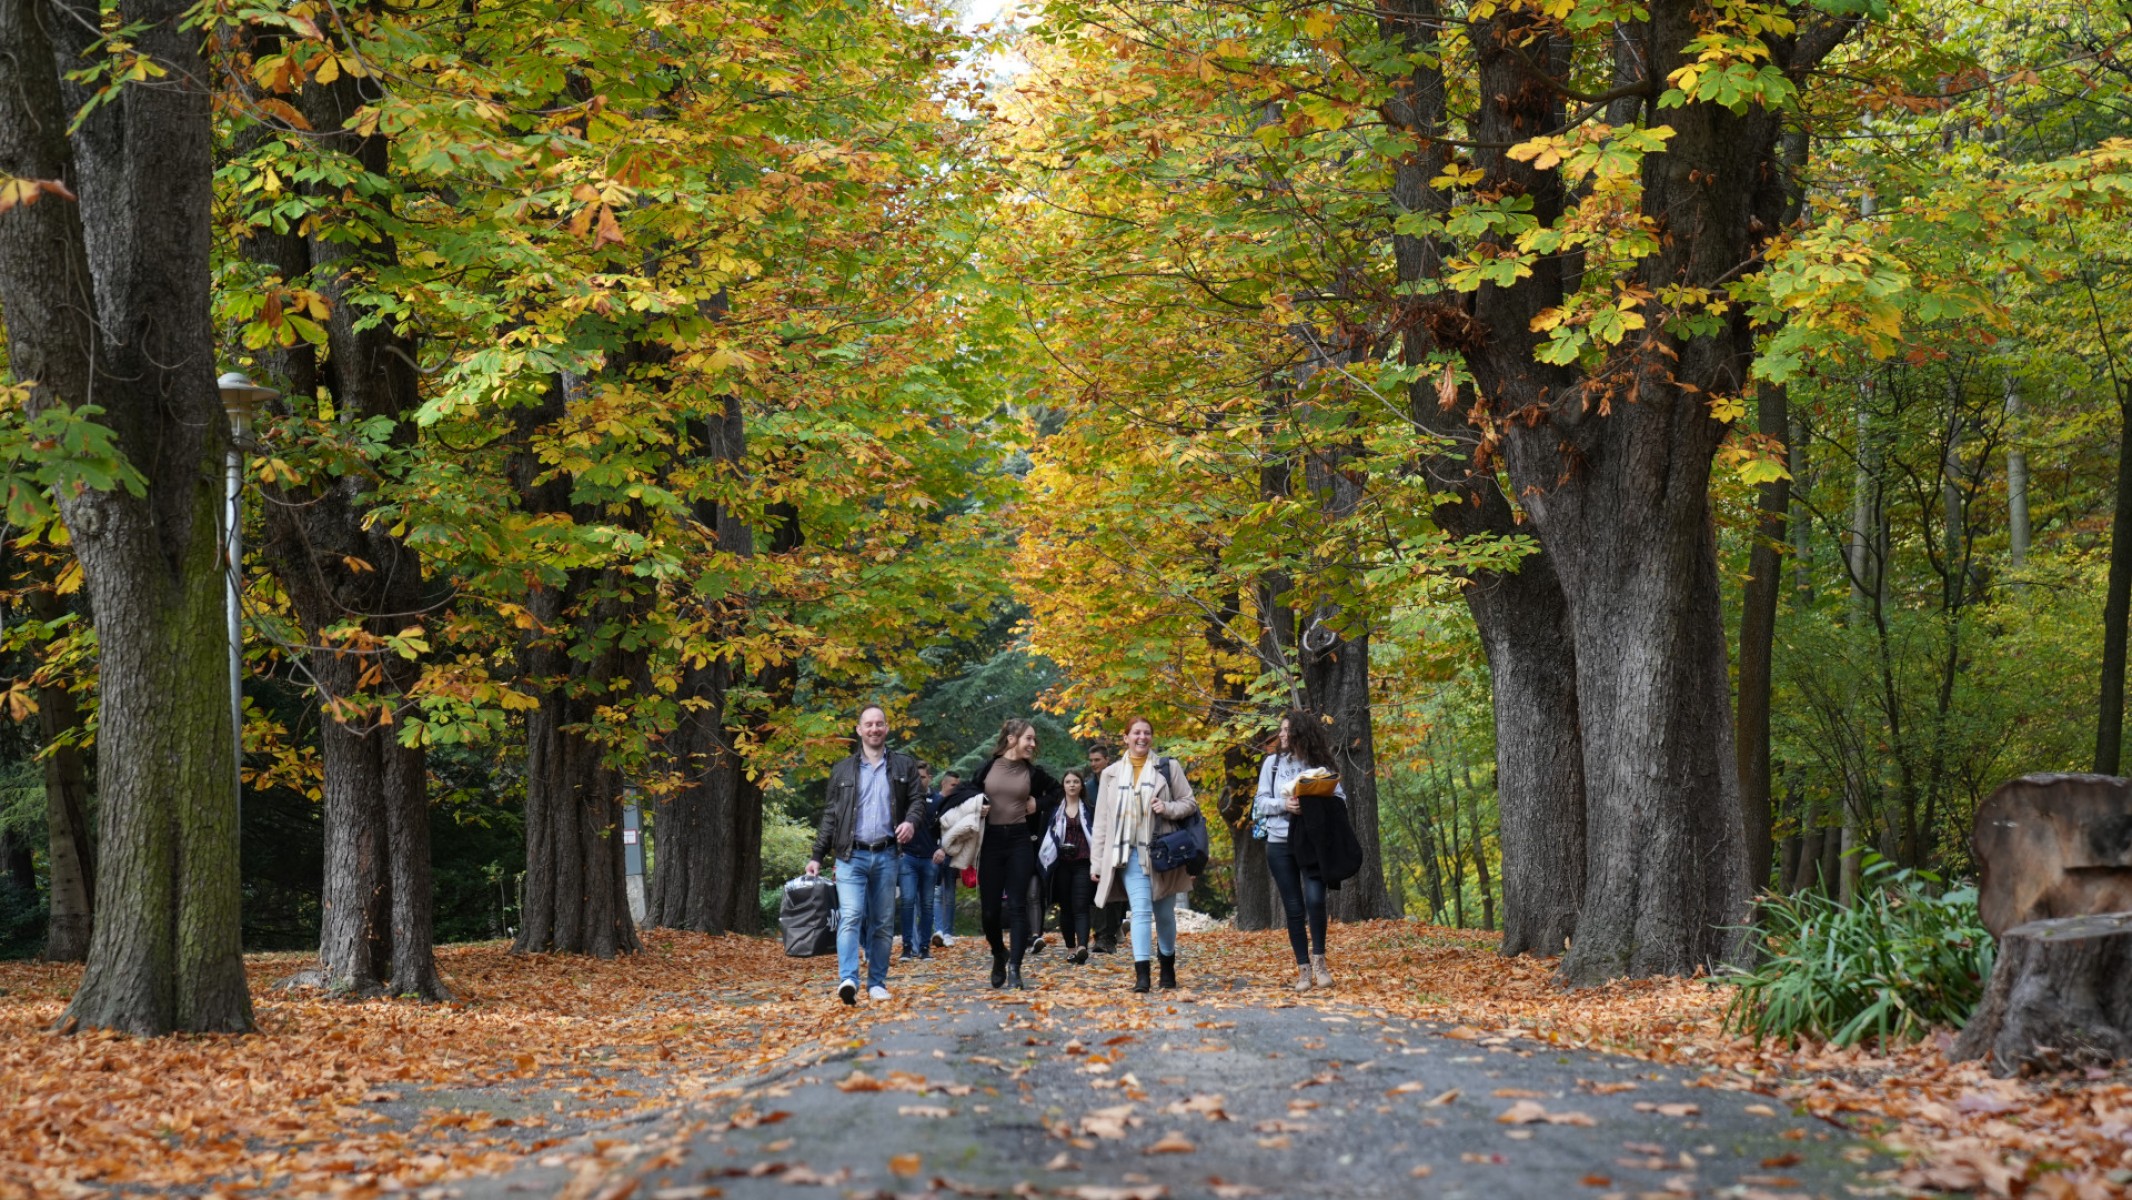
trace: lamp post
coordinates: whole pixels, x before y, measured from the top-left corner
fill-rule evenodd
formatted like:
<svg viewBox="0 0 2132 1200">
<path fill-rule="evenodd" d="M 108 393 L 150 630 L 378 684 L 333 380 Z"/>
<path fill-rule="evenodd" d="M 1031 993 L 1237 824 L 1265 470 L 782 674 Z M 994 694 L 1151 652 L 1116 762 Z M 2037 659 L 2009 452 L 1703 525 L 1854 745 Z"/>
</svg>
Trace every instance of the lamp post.
<svg viewBox="0 0 2132 1200">
<path fill-rule="evenodd" d="M 234 749 L 233 791 L 241 815 L 242 732 L 241 499 L 245 451 L 252 439 L 252 424 L 258 405 L 276 396 L 276 391 L 256 384 L 241 372 L 228 372 L 219 377 L 218 386 L 230 424 L 231 438 L 226 460 L 226 482 L 223 518 L 226 555 L 227 614 Z"/>
</svg>

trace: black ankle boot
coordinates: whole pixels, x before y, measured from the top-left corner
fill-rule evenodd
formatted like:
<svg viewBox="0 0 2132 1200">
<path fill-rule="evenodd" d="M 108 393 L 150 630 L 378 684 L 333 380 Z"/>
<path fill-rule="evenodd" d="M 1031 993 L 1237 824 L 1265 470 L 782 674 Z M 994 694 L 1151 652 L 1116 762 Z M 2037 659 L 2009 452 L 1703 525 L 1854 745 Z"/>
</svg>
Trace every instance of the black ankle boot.
<svg viewBox="0 0 2132 1200">
<path fill-rule="evenodd" d="M 1026 990 L 1022 977 L 1020 964 L 1013 964 L 1007 968 L 1007 987 L 1012 990 Z"/>
<path fill-rule="evenodd" d="M 1148 993 L 1151 989 L 1151 965 L 1147 960 L 1135 961 L 1135 983 L 1132 990 L 1136 993 Z"/>
<path fill-rule="evenodd" d="M 1174 989 L 1178 986 L 1176 974 L 1176 956 L 1172 954 L 1158 954 L 1159 964 L 1159 986 L 1166 989 Z"/>
<path fill-rule="evenodd" d="M 1069 961 L 1076 965 L 1084 964 L 1088 961 L 1089 953 L 1089 948 L 1085 945 L 1075 948 Z"/>
<path fill-rule="evenodd" d="M 1006 956 L 1004 952 L 995 950 L 990 977 L 990 986 L 996 989 L 1004 986 L 1007 976 Z"/>
</svg>

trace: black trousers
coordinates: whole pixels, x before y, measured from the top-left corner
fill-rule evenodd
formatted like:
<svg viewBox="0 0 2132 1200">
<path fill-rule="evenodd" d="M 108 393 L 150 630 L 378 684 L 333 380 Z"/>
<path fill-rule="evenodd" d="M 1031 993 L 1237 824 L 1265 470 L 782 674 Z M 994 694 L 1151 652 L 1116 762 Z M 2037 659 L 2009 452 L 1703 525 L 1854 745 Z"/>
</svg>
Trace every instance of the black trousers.
<svg viewBox="0 0 2132 1200">
<path fill-rule="evenodd" d="M 1093 938 L 1105 947 L 1114 948 L 1121 931 L 1129 903 L 1123 895 L 1123 887 L 1121 881 L 1114 884 L 1112 902 L 1093 910 Z"/>
<path fill-rule="evenodd" d="M 1060 862 L 1055 866 L 1054 885 L 1059 911 L 1058 924 L 1066 947 L 1070 949 L 1089 944 L 1092 900 L 1096 884 L 1090 875 L 1087 861 L 1075 862 Z"/>
<path fill-rule="evenodd" d="M 1288 934 L 1295 960 L 1300 965 L 1307 964 L 1309 954 L 1324 954 L 1328 919 L 1325 887 L 1322 881 L 1305 875 L 1298 864 L 1290 843 L 1269 841 L 1266 846 L 1266 858 L 1270 873 L 1282 900 Z"/>
<path fill-rule="evenodd" d="M 1021 825 L 1001 825 L 987 828 L 978 863 L 983 934 L 995 954 L 1007 953 L 1017 967 L 1022 963 L 1031 939 L 1028 916 L 1030 884 L 1037 870 L 1036 847 Z"/>
</svg>

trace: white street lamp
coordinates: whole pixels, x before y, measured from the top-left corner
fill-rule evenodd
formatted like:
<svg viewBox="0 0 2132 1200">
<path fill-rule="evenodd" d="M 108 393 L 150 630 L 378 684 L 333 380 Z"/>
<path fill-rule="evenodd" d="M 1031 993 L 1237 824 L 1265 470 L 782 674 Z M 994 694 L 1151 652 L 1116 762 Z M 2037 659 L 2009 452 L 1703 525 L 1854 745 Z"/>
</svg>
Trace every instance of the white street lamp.
<svg viewBox="0 0 2132 1200">
<path fill-rule="evenodd" d="M 234 744 L 234 792 L 241 812 L 242 737 L 241 498 L 245 451 L 252 441 L 252 424 L 258 406 L 278 395 L 273 389 L 258 385 L 242 372 L 228 372 L 219 377 L 218 386 L 230 424 L 231 438 L 226 460 L 226 483 L 223 527 L 226 555 L 228 641 L 231 671 L 231 702 Z"/>
</svg>

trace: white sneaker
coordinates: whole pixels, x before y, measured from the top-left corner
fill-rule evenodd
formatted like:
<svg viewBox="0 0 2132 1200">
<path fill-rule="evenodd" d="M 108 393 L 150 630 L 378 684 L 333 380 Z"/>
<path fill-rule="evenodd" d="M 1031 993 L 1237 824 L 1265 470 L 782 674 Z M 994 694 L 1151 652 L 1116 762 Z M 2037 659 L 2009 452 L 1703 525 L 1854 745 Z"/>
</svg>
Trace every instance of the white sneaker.
<svg viewBox="0 0 2132 1200">
<path fill-rule="evenodd" d="M 951 947 L 955 945 L 958 940 L 954 935 L 942 933 L 935 935 L 936 944 L 942 947 Z"/>
<path fill-rule="evenodd" d="M 869 999 L 876 1002 L 885 1002 L 891 1000 L 891 994 L 884 986 L 876 985 L 869 988 Z"/>
<path fill-rule="evenodd" d="M 843 979 L 838 986 L 837 995 L 845 1005 L 855 1005 L 858 993 L 858 985 L 853 979 Z"/>
</svg>

